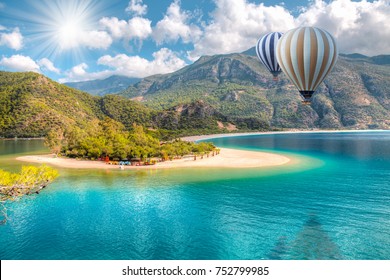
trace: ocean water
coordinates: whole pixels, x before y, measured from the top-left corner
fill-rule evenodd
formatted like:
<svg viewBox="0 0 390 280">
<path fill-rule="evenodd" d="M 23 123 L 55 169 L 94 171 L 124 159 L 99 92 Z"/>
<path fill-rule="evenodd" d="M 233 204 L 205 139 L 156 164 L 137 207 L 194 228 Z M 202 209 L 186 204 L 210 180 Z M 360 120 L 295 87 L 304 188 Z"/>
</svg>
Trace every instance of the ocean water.
<svg viewBox="0 0 390 280">
<path fill-rule="evenodd" d="M 375 132 L 303 133 L 266 135 L 220 138 L 211 140 L 218 146 L 251 150 L 272 151 L 294 157 L 296 164 L 269 168 L 253 169 L 192 169 L 124 171 L 116 170 L 78 170 L 60 169 L 60 177 L 39 195 L 30 196 L 7 205 L 10 220 L 0 227 L 0 259 L 390 259 L 390 131 L 376 131 Z M 21 164 L 12 160 L 15 154 L 44 152 L 42 141 L 28 142 L 0 141 L 0 168 L 16 170 Z"/>
</svg>

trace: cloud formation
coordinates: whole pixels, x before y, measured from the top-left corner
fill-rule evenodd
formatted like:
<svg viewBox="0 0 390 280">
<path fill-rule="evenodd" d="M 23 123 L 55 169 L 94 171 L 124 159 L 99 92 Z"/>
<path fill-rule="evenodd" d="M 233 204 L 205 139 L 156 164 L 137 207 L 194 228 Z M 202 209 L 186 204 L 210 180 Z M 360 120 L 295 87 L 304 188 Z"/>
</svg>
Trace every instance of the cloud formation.
<svg viewBox="0 0 390 280">
<path fill-rule="evenodd" d="M 181 10 L 179 0 L 175 0 L 168 8 L 166 13 L 163 19 L 159 21 L 153 29 L 153 37 L 157 44 L 161 44 L 164 42 L 177 42 L 180 38 L 184 43 L 188 43 L 198 39 L 201 36 L 202 32 L 200 28 L 194 24 L 189 24 L 190 16 L 189 12 L 183 11 Z"/>
<path fill-rule="evenodd" d="M 128 56 L 125 54 L 120 54 L 113 57 L 109 55 L 106 55 L 98 59 L 98 64 L 107 66 L 114 69 L 115 73 L 131 77 L 144 77 L 150 75 L 161 73 L 167 73 L 175 71 L 185 66 L 186 65 L 184 61 L 176 56 L 172 51 L 166 48 L 163 48 L 158 51 L 152 54 L 154 59 L 150 61 L 144 58 L 137 56 Z"/>
<path fill-rule="evenodd" d="M 123 39 L 123 38 L 128 40 L 135 39 L 143 40 L 147 38 L 152 34 L 151 21 L 148 19 L 140 17 L 134 17 L 127 21 L 123 20 L 119 20 L 118 18 L 114 17 L 109 18 L 104 16 L 99 22 L 104 29 L 108 30 L 112 37 L 116 39 Z"/>
<path fill-rule="evenodd" d="M 130 18 L 122 19 L 115 17 L 101 17 L 97 24 L 87 25 L 93 29 L 83 29 L 77 24 L 66 24 L 60 28 L 63 32 L 55 33 L 53 39 L 44 47 L 45 42 L 39 43 L 40 50 L 49 49 L 53 44 L 59 46 L 59 54 L 73 48 L 80 47 L 80 52 L 88 50 L 91 54 L 89 60 L 77 60 L 77 65 L 67 71 L 60 71 L 48 58 L 52 59 L 61 69 L 61 66 L 49 52 L 44 53 L 34 61 L 28 55 L 31 40 L 24 39 L 20 29 L 26 37 L 25 26 L 10 28 L 0 25 L 0 46 L 4 51 L 4 55 L 0 62 L 4 69 L 23 71 L 41 71 L 65 75 L 64 79 L 73 81 L 107 77 L 114 74 L 136 77 L 143 77 L 159 73 L 168 73 L 179 69 L 190 61 L 194 61 L 203 55 L 223 54 L 244 51 L 254 46 L 259 37 L 268 32 L 275 31 L 285 32 L 290 29 L 305 25 L 316 26 L 328 30 L 336 39 L 341 53 L 358 53 L 369 55 L 390 54 L 390 0 L 375 0 L 371 2 L 367 0 L 318 0 L 308 1 L 307 7 L 301 7 L 293 13 L 282 4 L 270 5 L 253 0 L 211 0 L 215 5 L 212 11 L 205 15 L 198 11 L 186 11 L 179 0 L 171 0 L 165 13 L 158 17 L 147 16 L 148 6 L 143 2 L 152 3 L 145 0 L 129 0 L 126 10 Z M 152 59 L 146 59 L 148 50 L 155 51 Z M 130 50 L 134 51 L 132 55 L 123 53 Z M 25 53 L 17 54 L 22 48 Z M 191 51 L 184 53 L 183 49 Z M 126 43 L 121 45 L 121 41 Z"/>
<path fill-rule="evenodd" d="M 270 31 L 285 31 L 295 26 L 293 17 L 288 10 L 281 6 L 265 6 L 263 3 L 259 4 L 250 3 L 245 0 L 237 0 L 233 1 L 227 0 L 215 0 L 216 8 L 211 14 L 212 18 L 209 24 L 205 26 L 203 34 L 199 40 L 194 43 L 194 50 L 189 53 L 190 58 L 193 60 L 204 54 L 208 55 L 222 53 L 240 52 L 254 46 L 257 40 L 260 35 Z"/>
<path fill-rule="evenodd" d="M 39 72 L 40 68 L 38 64 L 32 59 L 29 56 L 25 56 L 17 54 L 18 55 L 13 55 L 10 57 L 3 57 L 0 61 L 0 66 L 2 66 L 15 71 L 28 71 Z"/>
<path fill-rule="evenodd" d="M 350 53 L 358 52 L 368 55 L 390 54 L 390 26 L 389 22 L 390 16 L 390 0 L 380 0 L 372 2 L 363 1 L 357 2 L 349 0 L 336 0 L 330 3 L 321 0 L 317 0 L 301 14 L 296 18 L 296 25 L 312 25 L 326 29 L 336 38 L 341 52 Z"/>
<path fill-rule="evenodd" d="M 170 73 L 182 68 L 186 65 L 185 61 L 181 59 L 172 51 L 166 48 L 163 48 L 153 54 L 153 60 L 148 60 L 139 56 L 129 56 L 125 54 L 119 54 L 114 56 L 106 55 L 99 58 L 97 64 L 109 67 L 109 70 L 88 73 L 86 70 L 88 69 L 88 64 L 82 63 L 74 67 L 70 70 L 66 72 L 66 78 L 60 79 L 60 82 L 73 82 L 90 80 L 95 79 L 103 79 L 113 75 L 119 75 L 131 77 L 137 77 L 142 78 L 149 75 Z"/>
<path fill-rule="evenodd" d="M 59 79 L 59 83 L 72 82 L 86 81 L 88 80 L 103 79 L 115 74 L 112 72 L 114 71 L 106 70 L 98 72 L 87 72 L 88 66 L 86 63 L 82 63 L 73 67 L 69 70 L 65 72 L 66 78 L 63 78 Z"/>
<path fill-rule="evenodd" d="M 105 31 L 100 31 L 95 30 L 91 31 L 83 32 L 82 35 L 79 40 L 79 43 L 91 49 L 104 49 L 104 50 L 108 49 L 111 45 L 113 41 L 110 35 Z"/>
<path fill-rule="evenodd" d="M 3 45 L 15 50 L 19 50 L 22 49 L 23 45 L 23 37 L 21 33 L 20 32 L 19 28 L 14 28 L 10 33 L 5 32 L 1 32 L 0 35 L 0 46 Z M 6 28 L 2 26 L 0 26 L 1 27 L 0 30 L 6 30 Z"/>
<path fill-rule="evenodd" d="M 310 3 L 308 7 L 302 8 L 299 15 L 295 17 L 282 5 L 268 6 L 262 3 L 255 4 L 245 0 L 215 0 L 216 8 L 212 13 L 210 22 L 204 26 L 202 36 L 195 42 L 193 51 L 189 52 L 189 59 L 194 60 L 201 56 L 222 53 L 241 52 L 254 46 L 258 38 L 267 32 L 276 31 L 284 32 L 290 29 L 305 25 L 317 26 L 326 29 L 337 39 L 340 51 L 346 53 L 356 52 L 368 55 L 374 55 L 390 53 L 390 25 L 387 21 L 390 17 L 390 0 L 378 0 L 370 3 L 364 0 L 357 2 L 350 0 L 335 0 L 329 3 L 322 0 L 316 0 Z"/>
<path fill-rule="evenodd" d="M 60 74 L 60 70 L 54 66 L 54 64 L 47 58 L 42 58 L 37 62 L 40 67 L 42 71 L 49 71 L 58 74 Z"/>
<path fill-rule="evenodd" d="M 145 15 L 147 12 L 147 5 L 143 4 L 143 1 L 141 0 L 131 0 L 128 5 L 128 6 L 125 11 L 133 14 L 139 16 Z"/>
</svg>

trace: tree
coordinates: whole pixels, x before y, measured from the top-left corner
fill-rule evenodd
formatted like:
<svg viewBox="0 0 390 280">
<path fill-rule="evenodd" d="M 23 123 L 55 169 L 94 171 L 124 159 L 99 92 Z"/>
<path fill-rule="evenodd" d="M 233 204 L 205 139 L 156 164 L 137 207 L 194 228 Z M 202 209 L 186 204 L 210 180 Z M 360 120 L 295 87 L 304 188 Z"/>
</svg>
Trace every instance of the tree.
<svg viewBox="0 0 390 280">
<path fill-rule="evenodd" d="M 13 201 L 21 197 L 35 193 L 37 194 L 51 182 L 58 177 L 58 171 L 52 168 L 44 165 L 38 167 L 34 166 L 23 166 L 20 173 L 13 173 L 6 171 L 0 169 L 0 191 L 1 215 L 3 219 L 0 222 L 1 224 L 5 223 L 7 219 L 7 215 L 5 205 L 6 201 Z"/>
<path fill-rule="evenodd" d="M 61 152 L 61 147 L 62 149 L 63 143 L 64 138 L 63 131 L 60 129 L 56 130 L 53 130 L 49 131 L 49 132 L 45 138 L 44 143 L 51 151 L 52 152 L 57 155 Z"/>
</svg>

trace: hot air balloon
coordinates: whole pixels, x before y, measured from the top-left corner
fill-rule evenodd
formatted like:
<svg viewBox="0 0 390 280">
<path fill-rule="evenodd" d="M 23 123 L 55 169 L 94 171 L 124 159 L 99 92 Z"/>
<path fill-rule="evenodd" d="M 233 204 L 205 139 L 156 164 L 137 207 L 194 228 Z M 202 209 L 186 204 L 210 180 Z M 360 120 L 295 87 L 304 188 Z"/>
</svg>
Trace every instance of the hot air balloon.
<svg viewBox="0 0 390 280">
<path fill-rule="evenodd" d="M 335 40 L 327 31 L 314 27 L 301 27 L 290 30 L 283 35 L 278 42 L 276 56 L 279 64 L 283 71 L 295 85 L 303 98 L 303 104 L 310 104 L 311 97 L 318 87 L 335 65 L 338 55 L 337 46 Z"/>
<path fill-rule="evenodd" d="M 276 48 L 278 41 L 283 34 L 279 32 L 272 32 L 268 33 L 259 39 L 256 45 L 256 52 L 259 59 L 270 72 L 274 76 L 274 80 L 277 80 L 277 76 L 281 73 L 281 69 L 277 61 L 276 56 Z"/>
</svg>

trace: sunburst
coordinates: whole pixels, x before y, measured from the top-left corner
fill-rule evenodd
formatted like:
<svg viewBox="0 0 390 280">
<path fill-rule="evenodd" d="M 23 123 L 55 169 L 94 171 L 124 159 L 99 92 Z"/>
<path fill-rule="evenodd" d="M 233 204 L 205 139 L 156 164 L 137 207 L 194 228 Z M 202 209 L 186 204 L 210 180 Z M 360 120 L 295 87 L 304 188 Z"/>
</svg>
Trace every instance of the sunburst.
<svg viewBox="0 0 390 280">
<path fill-rule="evenodd" d="M 83 61 L 88 50 L 81 43 L 85 32 L 96 30 L 98 21 L 107 10 L 108 1 L 86 0 L 44 0 L 40 1 L 29 1 L 30 7 L 16 11 L 10 11 L 9 17 L 17 20 L 29 28 L 23 31 L 27 41 L 29 41 L 30 51 L 36 57 L 47 57 L 53 59 Z M 117 0 L 108 3 L 111 5 Z"/>
</svg>

